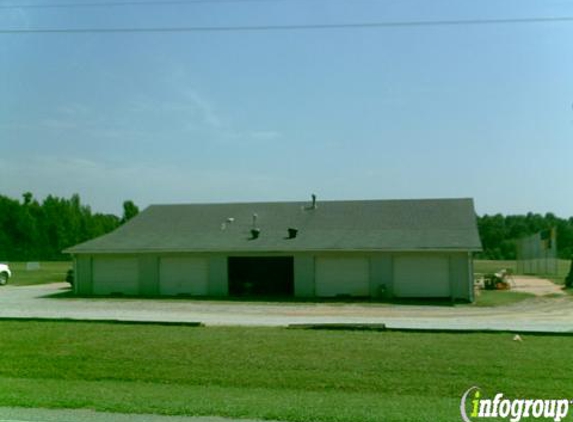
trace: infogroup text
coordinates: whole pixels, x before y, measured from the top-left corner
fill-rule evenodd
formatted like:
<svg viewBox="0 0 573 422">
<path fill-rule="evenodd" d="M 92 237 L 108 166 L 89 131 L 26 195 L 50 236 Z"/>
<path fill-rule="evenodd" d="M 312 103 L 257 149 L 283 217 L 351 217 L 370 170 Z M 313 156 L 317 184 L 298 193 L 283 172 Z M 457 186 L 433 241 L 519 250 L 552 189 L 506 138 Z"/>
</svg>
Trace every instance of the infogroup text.
<svg viewBox="0 0 573 422">
<path fill-rule="evenodd" d="M 461 401 L 460 410 L 463 422 L 472 422 L 486 418 L 498 418 L 507 419 L 511 422 L 518 422 L 523 418 L 529 418 L 553 420 L 555 422 L 559 422 L 568 415 L 570 406 L 573 402 L 569 399 L 512 399 L 504 398 L 503 393 L 498 393 L 492 398 L 483 398 L 479 387 L 472 387 L 463 394 Z"/>
</svg>

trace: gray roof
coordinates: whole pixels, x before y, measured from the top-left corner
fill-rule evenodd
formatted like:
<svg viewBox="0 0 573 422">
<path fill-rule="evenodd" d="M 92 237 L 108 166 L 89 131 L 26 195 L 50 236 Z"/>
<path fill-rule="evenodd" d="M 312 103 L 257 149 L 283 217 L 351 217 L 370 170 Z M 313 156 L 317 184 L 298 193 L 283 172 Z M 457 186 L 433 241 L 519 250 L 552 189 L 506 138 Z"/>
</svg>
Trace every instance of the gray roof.
<svg viewBox="0 0 573 422">
<path fill-rule="evenodd" d="M 310 202 L 238 203 L 170 205 L 153 205 L 112 233 L 69 248 L 65 252 L 74 254 L 87 253 L 178 252 L 192 251 L 263 252 L 370 250 L 414 251 L 419 250 L 480 250 L 481 246 L 472 199 L 431 199 L 427 200 L 368 200 L 346 201 L 318 201 L 316 209 L 312 209 Z M 253 213 L 257 214 L 256 227 L 260 229 L 260 237 L 252 240 Z M 296 238 L 288 239 L 287 228 L 299 229 Z"/>
</svg>

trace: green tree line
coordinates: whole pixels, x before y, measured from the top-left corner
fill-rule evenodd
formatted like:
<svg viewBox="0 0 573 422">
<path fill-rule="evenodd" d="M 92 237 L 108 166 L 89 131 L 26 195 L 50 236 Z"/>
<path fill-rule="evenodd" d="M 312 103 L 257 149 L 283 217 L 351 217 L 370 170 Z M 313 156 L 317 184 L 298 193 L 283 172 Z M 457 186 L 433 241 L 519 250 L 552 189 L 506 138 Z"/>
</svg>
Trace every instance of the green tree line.
<svg viewBox="0 0 573 422">
<path fill-rule="evenodd" d="M 112 231 L 138 213 L 140 209 L 130 200 L 123 202 L 123 217 L 110 214 L 94 213 L 89 206 L 82 204 L 79 195 L 74 195 L 68 199 L 50 195 L 40 202 L 30 193 L 24 193 L 21 201 L 0 195 L 0 261 L 60 260 L 69 258 L 61 252 L 66 248 Z M 573 253 L 573 217 L 566 219 L 560 218 L 551 213 L 541 214 L 529 213 L 525 215 L 505 215 L 500 214 L 477 216 L 477 223 L 484 251 L 478 254 L 478 258 L 516 260 L 516 247 L 518 239 L 551 228 L 556 228 L 558 251 L 560 258 L 569 259 Z"/>
<path fill-rule="evenodd" d="M 124 201 L 124 214 L 122 218 L 111 214 L 94 213 L 89 206 L 82 204 L 79 195 L 74 195 L 68 199 L 50 195 L 40 202 L 30 192 L 23 194 L 21 201 L 0 195 L 0 261 L 17 261 L 56 260 L 69 259 L 67 255 L 61 253 L 63 249 L 102 235 L 114 230 L 121 224 L 137 214 L 139 210 L 132 201 Z"/>
<path fill-rule="evenodd" d="M 573 253 L 573 217 L 566 219 L 557 217 L 552 213 L 541 214 L 529 213 L 525 215 L 509 215 L 505 216 L 501 214 L 478 216 L 478 227 L 482 243 L 483 251 L 477 257 L 488 259 L 494 259 L 515 260 L 517 253 L 517 240 L 544 230 L 555 228 L 557 232 L 557 249 L 559 257 L 563 259 L 570 259 Z"/>
</svg>

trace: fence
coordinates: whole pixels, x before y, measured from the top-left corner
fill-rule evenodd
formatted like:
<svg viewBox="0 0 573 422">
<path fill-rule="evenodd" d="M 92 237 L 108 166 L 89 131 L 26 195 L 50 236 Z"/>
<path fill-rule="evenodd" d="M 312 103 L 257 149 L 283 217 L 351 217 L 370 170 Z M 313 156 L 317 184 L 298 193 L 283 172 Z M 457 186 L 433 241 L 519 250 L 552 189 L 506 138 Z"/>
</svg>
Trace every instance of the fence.
<svg viewBox="0 0 573 422">
<path fill-rule="evenodd" d="M 523 274 L 536 274 L 557 275 L 558 269 L 556 229 L 551 229 L 545 230 L 517 241 L 517 272 Z"/>
</svg>

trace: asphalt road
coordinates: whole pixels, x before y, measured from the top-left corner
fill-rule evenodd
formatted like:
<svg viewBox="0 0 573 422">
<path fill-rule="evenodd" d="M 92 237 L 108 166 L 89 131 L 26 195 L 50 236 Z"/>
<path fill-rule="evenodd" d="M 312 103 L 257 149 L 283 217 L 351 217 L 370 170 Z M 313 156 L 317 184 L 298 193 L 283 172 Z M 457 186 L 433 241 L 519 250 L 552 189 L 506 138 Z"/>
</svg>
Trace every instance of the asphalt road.
<svg viewBox="0 0 573 422">
<path fill-rule="evenodd" d="M 257 302 L 214 301 L 183 299 L 76 298 L 64 296 L 69 286 L 65 283 L 35 286 L 0 286 L 0 318 L 55 318 L 166 322 L 201 322 L 207 325 L 283 326 L 291 324 L 318 323 L 383 323 L 392 328 L 458 330 L 487 330 L 557 332 L 573 332 L 573 298 L 569 296 L 547 298 L 539 297 L 512 305 L 492 308 L 482 308 L 470 305 L 438 306 L 405 305 L 366 303 L 362 304 L 348 303 L 279 303 Z"/>
<path fill-rule="evenodd" d="M 125 414 L 101 412 L 96 412 L 91 410 L 81 409 L 76 410 L 72 409 L 38 409 L 18 408 L 0 407 L 0 422 L 236 422 L 257 422 L 243 419 L 239 420 L 216 417 L 196 417 L 174 416 L 168 416 L 144 414 Z"/>
</svg>

